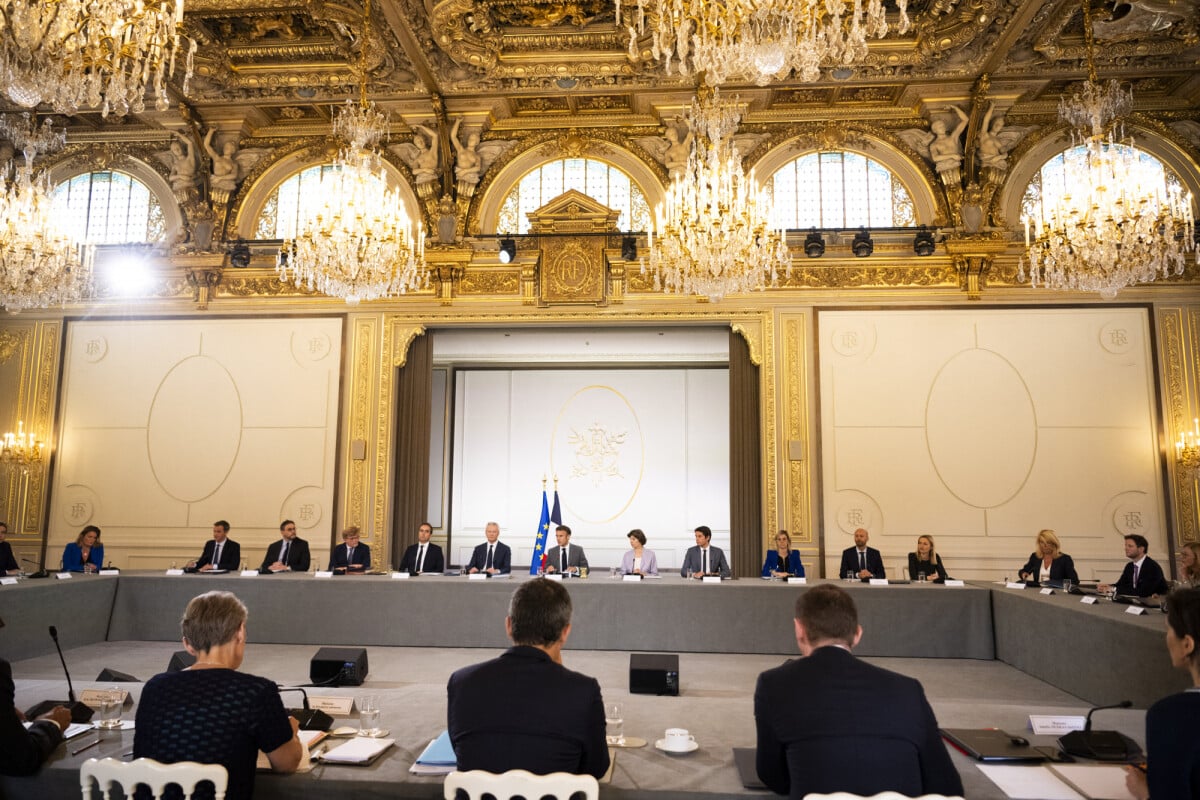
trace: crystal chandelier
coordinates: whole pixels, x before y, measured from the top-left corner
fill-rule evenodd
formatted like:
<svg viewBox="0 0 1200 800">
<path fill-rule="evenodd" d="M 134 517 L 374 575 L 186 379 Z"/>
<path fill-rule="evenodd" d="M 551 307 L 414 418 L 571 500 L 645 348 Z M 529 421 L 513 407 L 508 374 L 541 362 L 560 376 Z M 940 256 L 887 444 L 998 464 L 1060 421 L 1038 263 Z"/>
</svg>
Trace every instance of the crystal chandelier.
<svg viewBox="0 0 1200 800">
<path fill-rule="evenodd" d="M 794 70 L 800 81 L 811 82 L 819 79 L 821 63 L 849 65 L 867 57 L 867 37 L 883 37 L 889 29 L 882 0 L 854 0 L 853 4 L 840 0 L 723 0 L 637 0 L 636 7 L 627 7 L 623 14 L 621 0 L 616 1 L 617 24 L 628 30 L 630 59 L 638 59 L 638 40 L 650 32 L 652 58 L 663 63 L 669 75 L 673 66 L 683 76 L 702 72 L 711 87 L 733 80 L 752 80 L 761 86 Z M 898 0 L 899 16 L 898 29 L 902 34 L 908 30 L 907 0 Z"/>
<path fill-rule="evenodd" d="M 387 140 L 388 117 L 366 99 L 366 63 L 370 22 L 370 0 L 366 0 L 360 60 L 359 102 L 348 101 L 333 121 L 333 133 L 346 143 L 329 171 L 323 175 L 318 191 L 323 200 L 314 206 L 295 238 L 284 242 L 277 268 L 282 279 L 352 303 L 389 297 L 428 285 L 428 274 L 423 261 L 423 235 L 419 221 L 411 221 L 398 190 L 389 190 L 377 145 Z"/>
<path fill-rule="evenodd" d="M 1175 443 L 1176 451 L 1176 458 L 1180 471 L 1185 475 L 1194 478 L 1200 478 L 1200 418 L 1193 419 L 1193 429 L 1189 431 L 1181 431 L 1179 440 Z"/>
<path fill-rule="evenodd" d="M 1094 291 L 1109 299 L 1128 286 L 1183 273 L 1187 254 L 1195 249 L 1192 195 L 1164 182 L 1163 173 L 1149 166 L 1124 133 L 1120 120 L 1132 110 L 1132 93 L 1113 80 L 1100 84 L 1094 62 L 1094 41 L 1089 0 L 1084 0 L 1083 9 L 1088 78 L 1081 88 L 1060 102 L 1059 118 L 1073 127 L 1072 146 L 1063 156 L 1067 187 L 1057 196 L 1046 190 L 1040 216 L 1022 216 L 1028 257 L 1021 260 L 1018 278 L 1023 281 L 1028 266 L 1030 283 L 1058 290 Z"/>
<path fill-rule="evenodd" d="M 733 137 L 741 117 L 736 103 L 722 103 L 718 90 L 702 90 L 688 113 L 694 141 L 683 173 L 673 179 L 664 202 L 655 209 L 655 220 L 648 237 L 649 269 L 654 272 L 655 288 L 666 292 L 699 295 L 716 302 L 727 294 L 762 289 L 768 280 L 774 287 L 781 267 L 790 277 L 791 261 L 783 230 L 771 228 L 769 203 L 765 191 L 757 183 L 753 172 L 745 174 Z"/>
<path fill-rule="evenodd" d="M 18 420 L 18 432 L 15 434 L 11 432 L 6 433 L 0 441 L 0 464 L 27 469 L 32 465 L 41 462 L 46 443 L 37 441 L 35 436 L 32 432 L 26 433 L 23 428 L 23 422 Z"/>
<path fill-rule="evenodd" d="M 99 108 L 103 116 L 143 112 L 147 90 L 153 93 L 157 110 L 164 110 L 170 105 L 166 81 L 173 76 L 177 58 L 185 60 L 184 94 L 193 72 L 194 40 L 182 38 L 179 32 L 184 12 L 184 0 L 0 0 L 0 78 L 11 101 L 29 108 L 45 103 L 63 114 Z M 181 38 L 189 44 L 186 54 L 182 53 Z"/>
</svg>

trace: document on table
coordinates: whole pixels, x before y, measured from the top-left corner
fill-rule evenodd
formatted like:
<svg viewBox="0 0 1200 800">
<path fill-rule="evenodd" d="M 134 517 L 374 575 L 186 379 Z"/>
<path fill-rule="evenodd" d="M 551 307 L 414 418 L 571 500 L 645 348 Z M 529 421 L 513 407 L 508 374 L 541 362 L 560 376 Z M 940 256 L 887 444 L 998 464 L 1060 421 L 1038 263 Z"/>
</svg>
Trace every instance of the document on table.
<svg viewBox="0 0 1200 800">
<path fill-rule="evenodd" d="M 451 744 L 448 731 L 443 731 L 440 735 L 429 743 L 410 768 L 410 773 L 421 775 L 441 775 L 448 774 L 456 768 L 456 755 Z"/>
<path fill-rule="evenodd" d="M 321 758 L 322 761 L 355 765 L 367 765 L 374 761 L 379 755 L 394 744 L 394 739 L 379 739 L 367 737 L 357 737 L 345 743 L 324 753 Z"/>
<path fill-rule="evenodd" d="M 1118 765 L 1080 764 L 1057 764 L 1045 766 L 1024 766 L 981 764 L 978 768 L 1012 800 L 1122 800 L 1135 800 L 1125 787 L 1125 770 Z"/>
<path fill-rule="evenodd" d="M 1049 767 L 1069 784 L 1092 800 L 1136 800 L 1128 790 L 1125 783 L 1126 774 L 1123 766 L 1108 764 L 1056 764 Z"/>
</svg>

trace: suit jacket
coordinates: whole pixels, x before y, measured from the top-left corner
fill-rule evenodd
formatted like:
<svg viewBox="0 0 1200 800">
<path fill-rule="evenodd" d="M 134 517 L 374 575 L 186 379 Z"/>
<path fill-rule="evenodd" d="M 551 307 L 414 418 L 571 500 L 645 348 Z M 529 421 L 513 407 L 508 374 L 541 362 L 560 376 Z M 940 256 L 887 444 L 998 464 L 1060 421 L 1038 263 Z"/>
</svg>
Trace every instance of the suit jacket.
<svg viewBox="0 0 1200 800">
<path fill-rule="evenodd" d="M 1148 597 L 1155 594 L 1166 594 L 1168 590 L 1168 585 L 1161 567 L 1152 559 L 1146 555 L 1139 570 L 1138 579 L 1135 586 L 1133 579 L 1133 562 L 1127 563 L 1120 577 L 1115 585 L 1117 594 L 1141 597 Z"/>
<path fill-rule="evenodd" d="M 227 537 L 223 544 L 219 563 L 214 565 L 215 569 L 232 570 L 237 570 L 240 564 L 240 545 Z M 196 568 L 198 569 L 212 563 L 216 544 L 215 540 L 211 539 L 205 544 L 201 558 L 196 562 Z"/>
<path fill-rule="evenodd" d="M 307 572 L 311 563 L 309 543 L 297 537 L 291 540 L 288 552 L 287 566 L 293 571 L 300 572 Z M 271 544 L 268 548 L 259 572 L 270 574 L 268 568 L 272 564 L 278 561 L 282 549 L 283 539 L 281 538 Z"/>
<path fill-rule="evenodd" d="M 371 559 L 369 546 L 360 543 L 355 547 L 352 559 L 348 560 L 348 549 L 345 544 L 339 545 L 333 551 L 329 569 L 333 571 L 346 571 L 351 564 L 360 565 L 364 571 L 370 568 Z"/>
<path fill-rule="evenodd" d="M 10 663 L 0 658 L 0 774 L 18 776 L 34 774 L 62 740 L 62 734 L 57 724 L 47 720 L 37 720 L 27 731 L 17 716 L 14 704 L 15 690 Z"/>
<path fill-rule="evenodd" d="M 1194 723 L 1200 711 L 1200 692 L 1188 691 L 1171 695 L 1158 701 L 1147 711 L 1145 722 L 1148 761 L 1147 780 L 1151 798 L 1200 798 L 1200 731 Z"/>
<path fill-rule="evenodd" d="M 568 543 L 567 546 L 567 555 L 568 567 L 585 568 L 589 566 L 587 559 L 582 547 Z M 557 571 L 561 570 L 561 554 L 559 545 L 556 545 L 547 551 L 546 565 L 547 571 L 551 565 Z"/>
<path fill-rule="evenodd" d="M 816 649 L 807 657 L 794 660 L 759 675 L 754 700 L 757 735 L 756 765 L 759 778 L 774 792 L 799 800 L 809 793 L 848 792 L 868 797 L 890 789 L 912 797 L 927 794 L 963 795 L 963 784 L 939 735 L 935 716 L 917 680 L 865 663 L 840 647 L 828 646 Z"/>
<path fill-rule="evenodd" d="M 1077 584 L 1079 580 L 1071 556 L 1061 552 L 1058 557 L 1052 560 L 1049 576 L 1050 581 L 1061 582 L 1065 577 Z M 1042 556 L 1034 551 L 1025 565 L 1020 572 L 1029 574 L 1029 582 L 1038 584 L 1042 561 Z"/>
<path fill-rule="evenodd" d="M 658 575 L 655 552 L 644 547 L 642 557 L 643 560 L 641 572 L 646 575 Z M 623 554 L 621 569 L 624 574 L 631 574 L 634 570 L 634 552 L 632 549 Z"/>
<path fill-rule="evenodd" d="M 444 571 L 444 559 L 442 549 L 436 544 L 429 542 L 426 546 L 426 551 L 421 573 L 440 573 Z M 405 552 L 399 566 L 401 572 L 416 572 L 419 543 L 410 546 Z"/>
<path fill-rule="evenodd" d="M 497 773 L 522 768 L 539 775 L 558 771 L 602 777 L 610 765 L 605 735 L 605 713 L 598 680 L 558 665 L 543 651 L 535 647 L 514 646 L 498 658 L 454 671 L 448 682 L 448 729 L 460 771 L 479 769 Z"/>
<path fill-rule="evenodd" d="M 492 565 L 499 573 L 509 573 L 511 569 L 511 549 L 502 542 L 496 541 Z M 465 569 L 468 573 L 472 567 L 484 571 L 487 557 L 488 542 L 484 542 L 475 548 L 471 558 Z"/>
<path fill-rule="evenodd" d="M 62 561 L 64 571 L 73 572 L 85 572 L 85 567 L 82 554 L 82 548 L 76 542 L 70 542 L 65 546 Z M 87 560 L 98 570 L 103 567 L 103 544 L 97 543 L 92 546 Z"/>
<path fill-rule="evenodd" d="M 785 571 L 790 575 L 800 577 L 805 576 L 804 568 L 801 562 L 798 550 L 789 551 L 787 567 L 780 567 L 780 558 L 777 550 L 771 549 L 767 554 L 762 571 L 762 577 L 771 577 L 772 572 Z"/>
<path fill-rule="evenodd" d="M 10 571 L 15 572 L 19 572 L 20 568 L 16 560 L 10 543 L 6 541 L 0 543 L 0 576 L 4 576 Z"/>
<path fill-rule="evenodd" d="M 872 578 L 885 579 L 886 573 L 880 551 L 868 546 L 866 550 L 866 567 L 872 574 Z M 857 547 L 850 547 L 843 551 L 838 577 L 843 579 L 847 572 L 854 572 L 856 576 L 859 571 L 859 563 Z"/>
<path fill-rule="evenodd" d="M 709 574 L 718 574 L 723 578 L 731 577 L 731 570 L 723 552 L 720 548 L 710 544 L 708 548 L 709 552 Z M 701 548 L 697 545 L 689 548 L 686 553 L 680 572 L 681 577 L 686 577 L 689 567 L 694 574 L 700 572 L 702 568 L 702 561 Z"/>
<path fill-rule="evenodd" d="M 936 561 L 932 564 L 927 561 L 923 562 L 919 560 L 918 554 L 911 551 L 908 555 L 908 577 L 912 580 L 916 580 L 921 571 L 925 571 L 927 580 L 945 581 L 948 577 L 941 558 L 940 554 L 936 554 Z"/>
</svg>

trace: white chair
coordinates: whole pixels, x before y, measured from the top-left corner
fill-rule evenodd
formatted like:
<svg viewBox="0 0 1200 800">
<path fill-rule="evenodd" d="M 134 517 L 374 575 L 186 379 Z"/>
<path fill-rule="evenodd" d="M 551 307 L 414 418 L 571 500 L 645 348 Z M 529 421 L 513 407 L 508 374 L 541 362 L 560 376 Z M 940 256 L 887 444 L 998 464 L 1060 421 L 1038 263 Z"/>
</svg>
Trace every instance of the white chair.
<svg viewBox="0 0 1200 800">
<path fill-rule="evenodd" d="M 504 800 L 519 795 L 531 800 L 538 800 L 549 795 L 561 800 L 568 800 L 574 793 L 583 793 L 587 800 L 599 800 L 599 786 L 597 780 L 591 776 L 560 772 L 543 775 L 537 775 L 525 770 L 512 770 L 499 774 L 478 770 L 463 772 L 453 772 L 446 776 L 443 796 L 445 800 L 454 800 L 459 790 L 464 791 L 471 800 L 480 800 L 484 794 L 491 794 L 498 800 Z"/>
<path fill-rule="evenodd" d="M 959 796 L 946 796 L 938 794 L 929 794 L 914 798 L 892 791 L 887 791 L 871 796 L 866 796 L 845 792 L 840 792 L 825 794 L 812 793 L 805 795 L 804 800 L 964 800 Z"/>
<path fill-rule="evenodd" d="M 220 765 L 185 762 L 166 764 L 147 758 L 137 759 L 128 763 L 112 758 L 101 759 L 88 759 L 81 767 L 80 774 L 81 793 L 83 800 L 91 800 L 93 777 L 99 784 L 104 800 L 109 800 L 113 785 L 119 785 L 126 797 L 132 797 L 136 784 L 145 784 L 151 789 L 154 798 L 161 798 L 166 787 L 171 784 L 179 785 L 185 797 L 191 797 L 197 784 L 204 781 L 211 781 L 215 787 L 214 800 L 224 800 L 228 778 L 226 768 Z"/>
</svg>

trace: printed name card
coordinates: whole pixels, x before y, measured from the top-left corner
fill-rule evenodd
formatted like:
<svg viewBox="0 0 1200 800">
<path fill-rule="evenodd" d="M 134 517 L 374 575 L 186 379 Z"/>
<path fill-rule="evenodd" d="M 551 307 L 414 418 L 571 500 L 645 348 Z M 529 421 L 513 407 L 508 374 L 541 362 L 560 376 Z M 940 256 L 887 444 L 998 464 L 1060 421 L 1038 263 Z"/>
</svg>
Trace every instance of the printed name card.
<svg viewBox="0 0 1200 800">
<path fill-rule="evenodd" d="M 82 703 L 94 709 L 99 709 L 101 702 L 107 699 L 111 691 L 104 689 L 86 689 L 81 691 L 79 698 Z M 133 705 L 132 700 L 128 692 L 124 690 L 116 690 L 120 695 L 120 701 L 123 708 L 127 708 Z"/>
<path fill-rule="evenodd" d="M 1081 603 L 1086 604 L 1092 605 L 1097 603 L 1098 599 L 1096 596 L 1084 596 L 1080 601 Z"/>
<path fill-rule="evenodd" d="M 622 579 L 625 582 L 639 582 L 642 580 L 642 576 L 637 574 L 625 574 Z"/>
<path fill-rule="evenodd" d="M 874 586 L 887 586 L 889 582 L 885 579 L 875 578 L 871 578 L 869 581 L 869 585 Z"/>
<path fill-rule="evenodd" d="M 309 705 L 311 709 L 323 711 L 333 716 L 349 716 L 352 711 L 354 698 L 341 696 L 325 696 L 309 695 Z"/>
<path fill-rule="evenodd" d="M 1011 589 L 1024 589 L 1026 585 L 1022 582 L 1006 582 L 1006 588 Z"/>
<path fill-rule="evenodd" d="M 56 579 L 63 580 L 72 578 L 72 574 L 69 572 L 60 572 L 55 574 Z"/>
<path fill-rule="evenodd" d="M 259 571 L 256 569 L 243 569 L 240 573 L 240 577 L 256 577 L 259 575 Z"/>
<path fill-rule="evenodd" d="M 1045 595 L 1051 595 L 1055 594 L 1054 589 L 1048 587 L 1040 589 L 1040 594 Z"/>
<path fill-rule="evenodd" d="M 18 579 L 14 577 L 4 577 L 0 579 L 0 585 L 18 585 Z"/>
<path fill-rule="evenodd" d="M 396 580 L 406 580 L 410 578 L 410 573 L 407 571 L 398 571 L 391 573 L 391 579 Z"/>
<path fill-rule="evenodd" d="M 805 585 L 807 582 L 806 577 L 801 577 L 791 576 L 786 579 L 787 584 L 794 584 Z"/>
<path fill-rule="evenodd" d="M 1146 608 L 1137 606 L 1128 606 L 1125 610 L 1125 614 L 1138 615 L 1144 615 L 1146 612 Z"/>
<path fill-rule="evenodd" d="M 120 575 L 120 570 L 111 568 L 104 569 L 100 569 L 98 574 L 104 576 L 116 576 Z"/>
<path fill-rule="evenodd" d="M 546 573 L 543 577 L 548 580 L 560 582 L 563 580 L 563 575 L 559 573 Z"/>
<path fill-rule="evenodd" d="M 331 570 L 318 570 L 312 575 L 316 578 L 332 578 L 334 574 Z"/>
<path fill-rule="evenodd" d="M 486 573 L 480 572 L 472 573 L 468 574 L 468 579 L 473 581 L 478 580 L 486 580 L 488 577 Z"/>
<path fill-rule="evenodd" d="M 1029 715 L 1029 721 L 1030 727 L 1035 735 L 1059 735 L 1066 732 L 1084 730 L 1086 720 L 1085 716 L 1063 716 L 1041 715 Z"/>
<path fill-rule="evenodd" d="M 944 585 L 950 587 L 965 587 L 965 581 L 958 579 L 947 579 L 944 581 Z"/>
<path fill-rule="evenodd" d="M 721 580 L 720 576 L 704 576 L 701 583 L 712 584 L 720 584 Z"/>
<path fill-rule="evenodd" d="M 166 576 L 174 576 L 181 575 L 185 574 L 183 569 L 174 568 L 170 568 L 165 571 Z"/>
</svg>

